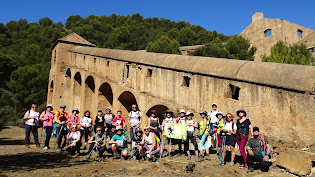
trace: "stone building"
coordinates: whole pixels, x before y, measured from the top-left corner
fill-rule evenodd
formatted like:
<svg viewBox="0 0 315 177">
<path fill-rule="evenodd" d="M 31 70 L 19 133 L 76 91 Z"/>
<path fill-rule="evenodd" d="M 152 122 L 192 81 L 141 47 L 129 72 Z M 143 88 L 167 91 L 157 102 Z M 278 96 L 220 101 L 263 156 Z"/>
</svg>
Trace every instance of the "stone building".
<svg viewBox="0 0 315 177">
<path fill-rule="evenodd" d="M 288 45 L 298 43 L 305 43 L 310 50 L 315 55 L 314 49 L 315 41 L 315 30 L 301 26 L 297 24 L 281 19 L 264 18 L 264 14 L 260 12 L 256 12 L 252 17 L 252 23 L 239 34 L 248 40 L 249 38 L 251 45 L 257 46 L 257 51 L 255 55 L 255 61 L 261 61 L 261 54 L 265 54 L 269 55 L 272 47 L 279 41 L 284 41 Z"/>
<path fill-rule="evenodd" d="M 226 113 L 230 112 L 234 114 L 239 108 L 244 108 L 253 125 L 260 127 L 262 132 L 268 135 L 271 139 L 291 142 L 301 145 L 315 144 L 315 124 L 314 120 L 315 110 L 314 88 L 315 78 L 315 67 L 311 66 L 295 65 L 215 58 L 154 53 L 138 51 L 133 51 L 97 48 L 77 34 L 73 33 L 57 41 L 52 49 L 51 69 L 49 79 L 47 103 L 52 103 L 56 109 L 61 104 L 67 104 L 66 111 L 70 112 L 75 107 L 79 108 L 81 117 L 84 111 L 90 109 L 94 119 L 98 109 L 104 109 L 109 106 L 113 108 L 114 114 L 118 110 L 122 110 L 123 115 L 126 119 L 132 104 L 137 104 L 144 117 L 142 126 L 147 125 L 148 117 L 152 109 L 156 111 L 161 119 L 165 110 L 170 109 L 176 112 L 182 108 L 195 113 L 195 119 L 200 121 L 199 112 L 203 110 L 209 111 L 213 102 L 218 103 L 218 109 Z"/>
</svg>

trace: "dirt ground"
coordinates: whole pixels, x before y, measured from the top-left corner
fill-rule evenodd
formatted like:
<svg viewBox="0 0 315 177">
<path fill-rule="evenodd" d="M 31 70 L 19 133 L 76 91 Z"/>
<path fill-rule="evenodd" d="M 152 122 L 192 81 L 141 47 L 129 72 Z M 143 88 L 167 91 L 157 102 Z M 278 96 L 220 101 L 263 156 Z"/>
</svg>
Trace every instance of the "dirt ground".
<svg viewBox="0 0 315 177">
<path fill-rule="evenodd" d="M 139 161 L 133 159 L 129 160 L 105 158 L 100 162 L 93 159 L 96 154 L 95 152 L 89 161 L 85 161 L 85 156 L 86 150 L 82 150 L 83 155 L 79 156 L 72 156 L 64 152 L 59 153 L 54 150 L 56 140 L 52 138 L 50 145 L 52 149 L 50 150 L 44 150 L 41 148 L 36 148 L 33 143 L 29 149 L 24 146 L 24 129 L 17 127 L 0 127 L 0 176 L 79 176 L 136 176 L 246 176 L 276 176 L 274 177 L 295 176 L 279 168 L 274 165 L 272 165 L 268 173 L 264 173 L 259 170 L 256 170 L 248 175 L 244 169 L 238 169 L 238 163 L 233 167 L 229 167 L 229 163 L 222 167 L 217 167 L 218 158 L 214 151 L 211 155 L 212 160 L 199 162 L 197 163 L 193 160 L 188 161 L 185 156 L 174 155 L 172 158 L 164 157 L 159 162 Z M 186 172 L 186 167 L 189 162 L 195 163 L 194 171 L 192 172 Z M 42 140 L 42 130 L 39 128 L 39 136 L 41 142 Z M 31 136 L 31 142 L 33 142 L 33 136 Z"/>
</svg>

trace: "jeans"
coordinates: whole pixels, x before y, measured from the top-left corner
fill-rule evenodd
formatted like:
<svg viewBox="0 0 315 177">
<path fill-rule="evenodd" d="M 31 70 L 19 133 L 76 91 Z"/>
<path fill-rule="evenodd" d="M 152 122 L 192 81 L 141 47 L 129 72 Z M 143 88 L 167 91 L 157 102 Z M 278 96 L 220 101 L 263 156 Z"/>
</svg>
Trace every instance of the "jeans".
<svg viewBox="0 0 315 177">
<path fill-rule="evenodd" d="M 59 127 L 56 128 L 57 138 L 58 149 L 59 148 L 64 148 L 66 144 L 66 137 L 68 133 L 68 129 L 67 128 L 65 129 L 63 128 L 67 126 L 64 126 L 66 125 Z M 63 143 L 61 147 L 62 139 L 63 138 L 64 138 L 64 142 Z"/>
<path fill-rule="evenodd" d="M 45 141 L 45 145 L 43 146 L 49 146 L 49 142 L 52 134 L 53 127 L 51 126 L 46 126 L 45 129 L 45 135 L 46 133 L 45 137 L 46 135 Z"/>
<path fill-rule="evenodd" d="M 248 139 L 248 135 L 237 135 L 236 139 L 237 141 L 238 146 L 239 144 L 239 149 L 240 153 L 243 158 L 245 165 L 247 165 L 247 156 L 245 151 L 245 147 L 247 143 Z"/>
<path fill-rule="evenodd" d="M 32 132 L 34 137 L 34 141 L 36 145 L 39 144 L 38 137 L 38 127 L 36 126 L 25 125 L 25 144 L 29 144 L 30 142 L 30 133 Z"/>
<path fill-rule="evenodd" d="M 202 136 L 202 137 L 199 143 L 199 148 L 202 149 L 208 149 L 209 148 L 207 144 L 207 141 L 208 133 L 204 133 Z"/>
<path fill-rule="evenodd" d="M 137 128 L 130 128 L 130 140 L 132 140 L 134 136 L 135 132 L 134 134 L 134 130 Z"/>
<path fill-rule="evenodd" d="M 259 162 L 261 170 L 261 171 L 266 172 L 268 172 L 269 168 L 269 162 L 263 160 L 263 159 L 262 155 L 258 155 L 250 156 L 248 153 L 247 156 L 247 164 L 249 168 L 253 168 L 254 164 L 254 162 Z"/>
<path fill-rule="evenodd" d="M 160 151 L 159 147 L 158 149 L 154 148 L 153 149 L 149 154 L 152 155 L 158 154 Z M 147 145 L 145 146 L 143 146 L 143 148 L 145 151 L 149 151 L 150 149 Z"/>
</svg>

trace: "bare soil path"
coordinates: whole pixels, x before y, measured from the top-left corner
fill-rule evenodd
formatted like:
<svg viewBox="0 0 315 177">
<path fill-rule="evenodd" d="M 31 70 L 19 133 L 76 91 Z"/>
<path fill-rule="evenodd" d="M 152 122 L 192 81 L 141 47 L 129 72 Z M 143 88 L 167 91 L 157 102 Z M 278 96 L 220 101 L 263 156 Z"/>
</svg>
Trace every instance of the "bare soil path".
<svg viewBox="0 0 315 177">
<path fill-rule="evenodd" d="M 170 158 L 162 158 L 159 162 L 139 161 L 133 159 L 129 160 L 125 160 L 121 159 L 117 160 L 112 159 L 111 157 L 100 162 L 98 161 L 94 161 L 93 157 L 97 154 L 93 153 L 91 160 L 86 161 L 84 155 L 78 157 L 69 155 L 65 152 L 60 153 L 56 152 L 53 148 L 55 144 L 55 139 L 51 139 L 51 144 L 52 150 L 44 150 L 41 148 L 36 148 L 33 143 L 30 148 L 26 148 L 24 145 L 24 129 L 17 127 L 2 127 L 0 130 L 0 176 L 38 176 L 42 177 L 49 176 L 127 176 L 189 176 L 241 176 L 247 177 L 252 176 L 268 176 L 275 177 L 294 176 L 272 165 L 268 173 L 264 173 L 259 170 L 256 170 L 248 175 L 244 169 L 238 169 L 238 163 L 233 167 L 229 167 L 229 163 L 222 167 L 221 168 L 216 165 L 218 159 L 216 154 L 211 154 L 212 161 L 204 161 L 196 163 L 194 171 L 189 173 L 184 170 L 189 161 L 195 163 L 194 160 L 187 161 L 185 156 L 174 156 Z M 42 143 L 41 129 L 39 129 L 39 137 Z M 31 141 L 33 142 L 33 136 L 31 136 Z M 87 151 L 82 151 L 83 153 Z"/>
</svg>

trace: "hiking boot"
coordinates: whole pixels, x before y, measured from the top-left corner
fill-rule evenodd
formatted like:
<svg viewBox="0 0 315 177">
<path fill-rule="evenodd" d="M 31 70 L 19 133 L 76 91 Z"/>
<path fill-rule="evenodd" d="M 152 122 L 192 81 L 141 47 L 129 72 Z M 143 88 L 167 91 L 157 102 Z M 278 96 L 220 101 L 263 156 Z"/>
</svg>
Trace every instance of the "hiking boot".
<svg viewBox="0 0 315 177">
<path fill-rule="evenodd" d="M 29 144 L 26 144 L 25 146 L 26 148 L 30 148 Z"/>
<path fill-rule="evenodd" d="M 248 170 L 248 166 L 246 164 L 244 167 L 245 170 Z"/>
<path fill-rule="evenodd" d="M 200 162 L 200 160 L 198 156 L 195 156 L 195 162 Z"/>
<path fill-rule="evenodd" d="M 75 156 L 80 156 L 80 153 L 75 153 Z"/>
<path fill-rule="evenodd" d="M 61 152 L 61 148 L 57 148 L 57 152 Z"/>
<path fill-rule="evenodd" d="M 199 157 L 199 161 L 202 161 L 204 159 L 203 156 L 200 155 Z"/>
<path fill-rule="evenodd" d="M 247 169 L 247 173 L 250 173 L 254 171 L 255 170 L 251 167 Z"/>
<path fill-rule="evenodd" d="M 86 160 L 88 160 L 90 158 L 91 154 L 90 153 L 86 156 Z"/>
<path fill-rule="evenodd" d="M 190 160 L 191 159 L 191 155 L 187 155 L 187 160 Z"/>
<path fill-rule="evenodd" d="M 39 148 L 40 148 L 40 144 L 36 144 L 36 147 Z"/>
<path fill-rule="evenodd" d="M 237 168 L 241 168 L 240 169 L 245 167 L 244 164 L 242 164 Z"/>
<path fill-rule="evenodd" d="M 230 162 L 230 167 L 233 167 L 235 165 L 234 162 Z"/>
<path fill-rule="evenodd" d="M 48 150 L 49 149 L 48 146 L 46 146 L 42 149 L 44 150 Z"/>
<path fill-rule="evenodd" d="M 207 160 L 211 160 L 211 159 L 210 155 L 206 155 L 205 158 Z"/>
</svg>

